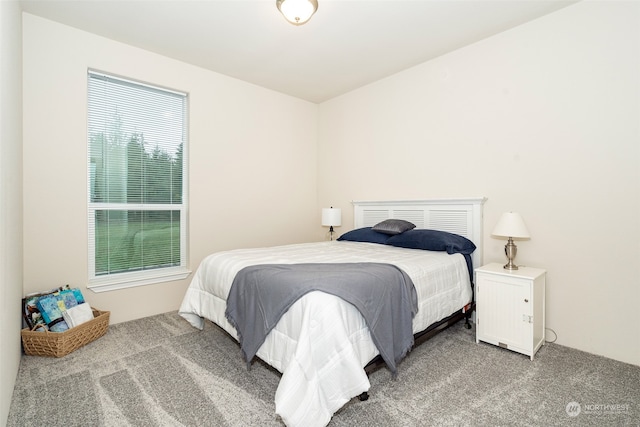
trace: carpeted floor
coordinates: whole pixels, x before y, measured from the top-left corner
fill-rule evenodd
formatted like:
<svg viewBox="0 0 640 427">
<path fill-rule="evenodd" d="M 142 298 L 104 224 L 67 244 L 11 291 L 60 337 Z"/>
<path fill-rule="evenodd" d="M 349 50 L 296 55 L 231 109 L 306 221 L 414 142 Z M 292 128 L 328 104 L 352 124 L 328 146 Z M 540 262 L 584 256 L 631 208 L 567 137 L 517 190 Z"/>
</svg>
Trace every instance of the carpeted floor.
<svg viewBox="0 0 640 427">
<path fill-rule="evenodd" d="M 112 326 L 105 336 L 61 359 L 23 356 L 10 410 L 7 426 L 284 426 L 275 414 L 274 395 L 279 379 L 279 373 L 256 361 L 249 372 L 241 360 L 237 343 L 215 326 L 208 323 L 203 332 L 194 329 L 174 312 Z M 333 416 L 331 426 L 640 426 L 640 368 L 553 344 L 544 345 L 532 362 L 526 356 L 485 344 L 476 344 L 473 331 L 464 329 L 461 322 L 413 350 L 399 366 L 399 377 L 394 381 L 385 367 L 371 374 L 370 399 L 362 403 L 355 397 Z"/>
</svg>

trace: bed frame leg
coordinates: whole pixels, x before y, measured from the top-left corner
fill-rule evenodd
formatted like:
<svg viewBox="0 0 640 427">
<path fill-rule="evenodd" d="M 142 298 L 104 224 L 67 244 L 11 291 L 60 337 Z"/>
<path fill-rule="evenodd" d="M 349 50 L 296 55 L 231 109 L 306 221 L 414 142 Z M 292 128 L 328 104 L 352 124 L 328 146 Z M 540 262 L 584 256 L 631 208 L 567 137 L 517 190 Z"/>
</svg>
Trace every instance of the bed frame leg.
<svg viewBox="0 0 640 427">
<path fill-rule="evenodd" d="M 358 397 L 360 401 L 364 401 L 368 400 L 369 396 L 368 392 L 364 391 L 366 392 L 361 393 Z"/>
<path fill-rule="evenodd" d="M 472 327 L 469 320 L 471 315 L 471 311 L 467 311 L 465 314 L 465 322 L 464 327 L 467 329 L 471 329 Z"/>
</svg>

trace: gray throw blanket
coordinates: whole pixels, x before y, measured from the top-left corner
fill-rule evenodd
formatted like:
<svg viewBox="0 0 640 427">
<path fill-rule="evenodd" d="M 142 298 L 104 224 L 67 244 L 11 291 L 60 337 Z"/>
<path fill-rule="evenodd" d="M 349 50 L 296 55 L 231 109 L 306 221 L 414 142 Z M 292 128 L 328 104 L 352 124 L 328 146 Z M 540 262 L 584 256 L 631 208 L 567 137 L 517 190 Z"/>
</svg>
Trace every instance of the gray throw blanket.
<svg viewBox="0 0 640 427">
<path fill-rule="evenodd" d="M 278 264 L 256 265 L 244 268 L 237 273 L 229 292 L 225 314 L 228 320 L 237 330 L 243 357 L 248 366 L 268 334 L 291 305 L 308 292 L 321 291 L 337 296 L 354 305 L 362 314 L 371 333 L 372 338 L 382 358 L 394 376 L 397 374 L 397 365 L 413 346 L 412 320 L 418 310 L 416 290 L 412 281 L 405 272 L 393 265 L 380 263 L 309 263 L 305 264 Z"/>
</svg>

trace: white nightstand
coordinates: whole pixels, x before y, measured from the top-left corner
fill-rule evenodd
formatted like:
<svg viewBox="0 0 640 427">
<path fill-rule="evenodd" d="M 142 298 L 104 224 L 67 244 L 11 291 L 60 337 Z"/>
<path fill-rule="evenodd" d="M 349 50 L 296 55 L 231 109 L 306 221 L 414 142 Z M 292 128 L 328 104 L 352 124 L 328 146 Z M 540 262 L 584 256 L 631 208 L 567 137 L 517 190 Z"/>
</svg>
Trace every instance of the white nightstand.
<svg viewBox="0 0 640 427">
<path fill-rule="evenodd" d="M 534 354 L 545 343 L 545 287 L 546 271 L 542 269 L 526 267 L 521 267 L 517 270 L 505 270 L 502 264 L 492 263 L 476 269 L 476 282 L 475 287 L 476 297 L 476 343 L 483 341 L 527 355 L 533 360 Z"/>
</svg>

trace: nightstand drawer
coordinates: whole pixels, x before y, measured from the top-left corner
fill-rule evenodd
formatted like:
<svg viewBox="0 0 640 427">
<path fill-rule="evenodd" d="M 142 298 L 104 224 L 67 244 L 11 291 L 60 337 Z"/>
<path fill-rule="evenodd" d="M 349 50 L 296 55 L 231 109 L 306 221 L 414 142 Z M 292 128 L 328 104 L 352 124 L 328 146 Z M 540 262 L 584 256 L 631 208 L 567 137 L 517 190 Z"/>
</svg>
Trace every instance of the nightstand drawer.
<svg viewBox="0 0 640 427">
<path fill-rule="evenodd" d="M 521 278 L 517 277 L 508 277 L 498 276 L 498 275 L 479 272 L 476 271 L 476 281 L 478 282 L 482 281 L 488 283 L 495 283 L 496 286 L 507 285 L 516 286 L 520 286 L 525 287 L 530 285 L 530 279 Z"/>
</svg>

